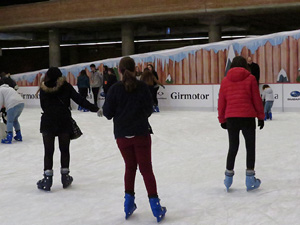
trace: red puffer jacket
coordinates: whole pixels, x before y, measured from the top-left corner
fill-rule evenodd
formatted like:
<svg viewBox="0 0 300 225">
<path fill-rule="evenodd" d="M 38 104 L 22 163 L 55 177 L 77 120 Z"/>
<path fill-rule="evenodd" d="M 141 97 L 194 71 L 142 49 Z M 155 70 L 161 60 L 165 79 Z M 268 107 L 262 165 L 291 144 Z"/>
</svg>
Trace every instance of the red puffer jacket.
<svg viewBox="0 0 300 225">
<path fill-rule="evenodd" d="M 256 117 L 260 120 L 264 120 L 264 112 L 263 105 L 256 79 L 249 71 L 241 67 L 236 67 L 229 70 L 226 77 L 222 80 L 220 89 L 219 93 L 218 108 L 218 118 L 220 123 L 226 122 L 226 118 L 239 117 L 245 118 L 246 117 Z"/>
</svg>

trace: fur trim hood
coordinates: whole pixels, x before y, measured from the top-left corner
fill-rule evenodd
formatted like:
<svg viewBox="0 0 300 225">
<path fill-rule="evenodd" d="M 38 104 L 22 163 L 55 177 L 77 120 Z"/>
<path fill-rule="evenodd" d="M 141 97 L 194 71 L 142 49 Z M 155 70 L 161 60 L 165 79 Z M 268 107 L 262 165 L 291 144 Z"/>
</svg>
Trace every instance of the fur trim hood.
<svg viewBox="0 0 300 225">
<path fill-rule="evenodd" d="M 41 86 L 41 90 L 45 91 L 47 93 L 54 93 L 58 91 L 63 85 L 66 81 L 66 78 L 64 77 L 59 77 L 56 82 L 56 85 L 53 87 L 47 87 L 45 84 L 45 82 L 42 82 Z"/>
</svg>

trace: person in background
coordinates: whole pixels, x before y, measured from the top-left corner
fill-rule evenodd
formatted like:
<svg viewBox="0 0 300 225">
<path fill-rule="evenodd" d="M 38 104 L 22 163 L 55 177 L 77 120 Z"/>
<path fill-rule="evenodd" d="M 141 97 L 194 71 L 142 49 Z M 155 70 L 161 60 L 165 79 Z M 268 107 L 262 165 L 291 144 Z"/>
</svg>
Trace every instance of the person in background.
<svg viewBox="0 0 300 225">
<path fill-rule="evenodd" d="M 103 76 L 96 68 L 95 64 L 91 64 L 90 66 L 91 72 L 86 68 L 86 72 L 87 74 L 90 78 L 90 85 L 92 89 L 94 100 L 95 107 L 96 106 L 98 106 L 98 97 L 99 91 L 103 83 Z"/>
<path fill-rule="evenodd" d="M 255 173 L 254 169 L 255 165 L 255 159 L 256 125 L 255 118 L 258 117 L 258 125 L 261 130 L 264 126 L 264 113 L 262 101 L 256 79 L 250 72 L 246 59 L 241 56 L 237 56 L 232 60 L 231 68 L 228 72 L 226 77 L 224 77 L 221 83 L 218 102 L 218 118 L 222 128 L 227 129 L 229 140 L 229 147 L 226 166 L 224 183 L 226 187 L 227 191 L 232 184 L 234 172 L 234 165 L 239 146 L 239 134 L 241 130 L 245 139 L 247 155 L 246 160 L 246 187 L 248 191 L 258 188 L 262 184 L 260 180 L 255 178 Z"/>
<path fill-rule="evenodd" d="M 88 97 L 88 92 L 90 92 L 90 84 L 89 77 L 87 75 L 85 70 L 82 70 L 77 78 L 77 84 L 79 92 L 79 93 L 82 97 L 86 99 L 87 95 Z M 83 110 L 84 112 L 88 112 L 88 109 L 82 108 L 79 104 L 78 106 L 78 110 Z"/>
<path fill-rule="evenodd" d="M 154 106 L 155 112 L 159 112 L 160 111 L 158 105 L 157 93 L 159 89 L 159 86 L 155 81 L 154 86 L 154 93 L 153 95 L 154 99 L 153 97 L 154 102 Z M 152 72 L 156 79 L 157 80 L 159 80 L 158 75 L 154 68 L 152 64 L 148 64 L 147 68 Z"/>
<path fill-rule="evenodd" d="M 272 114 L 271 110 L 273 105 L 274 99 L 273 91 L 271 87 L 269 85 L 265 84 L 264 84 L 262 88 L 263 89 L 262 98 L 264 102 L 265 100 L 264 110 L 265 116 L 264 120 L 266 121 L 268 119 L 272 120 Z"/>
<path fill-rule="evenodd" d="M 104 77 L 103 87 L 104 93 L 104 98 L 107 95 L 108 91 L 112 85 L 116 83 L 117 82 L 117 78 L 115 74 L 114 75 L 114 70 L 111 68 L 109 68 L 107 74 L 108 72 L 107 76 Z"/>
<path fill-rule="evenodd" d="M 14 138 L 17 141 L 22 141 L 21 128 L 18 119 L 22 112 L 24 108 L 24 103 L 23 99 L 20 95 L 19 93 L 7 84 L 4 83 L 3 79 L 1 79 L 0 82 L 0 107 L 4 107 L 6 108 L 7 120 L 7 134 L 6 138 L 2 139 L 0 143 L 7 144 L 11 144 L 12 142 L 13 132 L 13 128 L 15 129 L 16 135 Z M 3 112 L 3 109 L 1 109 L 1 112 Z"/>
<path fill-rule="evenodd" d="M 257 81 L 257 82 L 259 86 L 260 72 L 260 68 L 258 64 L 253 62 L 252 58 L 250 56 L 247 58 L 247 62 L 250 69 L 251 74 L 254 75 Z"/>
<path fill-rule="evenodd" d="M 7 73 L 3 72 L 0 74 L 0 78 L 3 82 L 3 83 L 8 85 L 13 88 L 13 89 L 18 90 L 19 86 L 16 83 L 11 77 L 9 73 L 5 74 Z"/>
<path fill-rule="evenodd" d="M 58 137 L 59 147 L 61 154 L 61 169 L 60 169 L 63 188 L 67 188 L 73 182 L 73 178 L 69 175 L 70 153 L 69 149 L 70 143 L 70 136 L 72 132 L 72 121 L 71 112 L 69 109 L 71 99 L 84 108 L 86 108 L 93 112 L 99 111 L 98 107 L 88 101 L 77 92 L 70 83 L 67 82 L 65 77 L 63 77 L 59 68 L 55 67 L 50 67 L 46 73 L 44 82 L 42 82 L 40 92 L 40 104 L 43 111 L 41 116 L 40 131 L 42 135 L 44 147 L 44 178 L 38 181 L 37 184 L 38 189 L 46 191 L 50 191 L 52 185 L 53 167 L 53 156 L 55 148 L 55 137 Z"/>
<path fill-rule="evenodd" d="M 142 73 L 140 70 L 140 69 L 137 65 L 136 67 L 136 79 L 139 80 L 140 80 Z"/>
<path fill-rule="evenodd" d="M 129 57 L 125 57 L 120 60 L 119 67 L 119 74 L 122 74 L 122 81 L 120 81 L 111 87 L 107 95 L 103 108 L 103 114 L 108 120 L 113 119 L 114 127 L 114 135 L 118 146 L 125 162 L 125 200 L 124 204 L 125 218 L 129 218 L 136 209 L 135 198 L 135 190 L 134 188 L 137 166 L 143 177 L 147 191 L 150 204 L 153 214 L 157 218 L 157 222 L 161 221 L 164 217 L 166 212 L 166 207 L 161 207 L 157 192 L 156 180 L 153 172 L 151 158 L 151 135 L 152 131 L 148 119 L 152 113 L 152 100 L 150 92 L 145 83 L 136 79 L 135 72 L 135 63 L 133 59 Z"/>
<path fill-rule="evenodd" d="M 157 93 L 154 87 L 155 84 L 157 84 L 165 88 L 163 84 L 159 82 L 151 71 L 147 69 L 146 71 L 145 69 L 141 76 L 141 78 L 140 80 L 146 83 L 151 93 L 153 102 L 154 102 L 156 97 Z M 156 110 L 156 106 L 154 103 L 153 108 L 153 112 L 160 112 Z"/>
</svg>

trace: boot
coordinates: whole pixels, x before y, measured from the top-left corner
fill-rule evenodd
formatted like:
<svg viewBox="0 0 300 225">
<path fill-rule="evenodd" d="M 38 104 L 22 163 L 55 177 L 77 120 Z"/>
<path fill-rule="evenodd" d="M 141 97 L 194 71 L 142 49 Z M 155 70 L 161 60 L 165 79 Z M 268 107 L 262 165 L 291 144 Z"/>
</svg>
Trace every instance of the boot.
<svg viewBox="0 0 300 225">
<path fill-rule="evenodd" d="M 154 216 L 157 218 L 157 222 L 160 222 L 164 217 L 167 210 L 166 211 L 166 207 L 162 207 L 160 204 L 160 199 L 158 198 L 149 198 L 150 205 Z"/>
<path fill-rule="evenodd" d="M 12 140 L 12 132 L 8 132 L 7 135 L 7 137 L 1 140 L 1 143 L 7 144 L 11 144 Z"/>
<path fill-rule="evenodd" d="M 89 112 L 89 109 L 83 108 L 83 112 Z"/>
<path fill-rule="evenodd" d="M 82 109 L 82 108 L 79 104 L 78 106 L 78 110 L 81 111 Z"/>
<path fill-rule="evenodd" d="M 40 189 L 46 191 L 50 191 L 52 184 L 53 170 L 46 170 L 44 173 L 44 178 L 38 181 L 37 184 L 38 189 Z"/>
<path fill-rule="evenodd" d="M 73 181 L 73 177 L 69 175 L 69 171 L 70 172 L 68 168 L 61 168 L 61 181 L 63 185 L 63 188 L 68 188 L 66 187 L 70 186 Z"/>
<path fill-rule="evenodd" d="M 259 188 L 259 187 L 261 183 L 260 179 L 255 178 L 255 171 L 253 170 L 246 170 L 246 183 L 247 191 L 249 191 Z"/>
<path fill-rule="evenodd" d="M 224 184 L 226 188 L 227 192 L 228 192 L 229 189 L 232 184 L 233 180 L 234 171 L 232 170 L 226 170 L 225 173 L 225 177 Z"/>
<path fill-rule="evenodd" d="M 125 194 L 124 209 L 125 215 L 125 219 L 128 219 L 133 213 L 136 209 L 137 207 L 135 203 L 134 202 L 135 198 L 134 195 L 133 195 L 126 193 Z"/>
<path fill-rule="evenodd" d="M 264 121 L 266 121 L 268 118 L 268 114 L 266 112 L 265 115 Z"/>
<path fill-rule="evenodd" d="M 17 141 L 22 141 L 22 137 L 21 132 L 19 129 L 17 132 L 16 130 L 16 136 L 13 138 Z"/>
<path fill-rule="evenodd" d="M 271 112 L 267 115 L 269 115 L 269 119 L 272 120 L 272 112 Z"/>
</svg>

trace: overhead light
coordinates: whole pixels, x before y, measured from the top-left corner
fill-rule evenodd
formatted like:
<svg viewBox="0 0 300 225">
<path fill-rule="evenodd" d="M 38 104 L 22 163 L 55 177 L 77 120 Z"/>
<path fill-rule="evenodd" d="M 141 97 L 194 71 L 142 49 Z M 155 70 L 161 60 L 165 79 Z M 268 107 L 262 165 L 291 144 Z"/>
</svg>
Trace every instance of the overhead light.
<svg viewBox="0 0 300 225">
<path fill-rule="evenodd" d="M 175 38 L 161 39 L 141 40 L 134 40 L 135 43 L 139 43 L 156 42 L 162 42 L 177 41 L 181 41 L 200 40 L 207 40 L 210 38 L 206 37 L 191 37 L 189 38 Z M 119 44 L 123 43 L 121 42 L 123 41 L 115 41 L 113 42 L 103 42 L 89 43 L 69 44 L 61 44 L 60 47 L 82 46 L 104 45 Z M 2 50 L 13 50 L 28 49 L 45 48 L 49 48 L 49 45 L 43 45 L 41 46 L 32 46 L 18 47 L 14 47 L 2 48 Z M 222 39 L 226 39 L 252 37 L 257 37 L 254 35 L 249 36 L 242 35 L 238 35 L 236 36 L 222 36 Z"/>
</svg>

